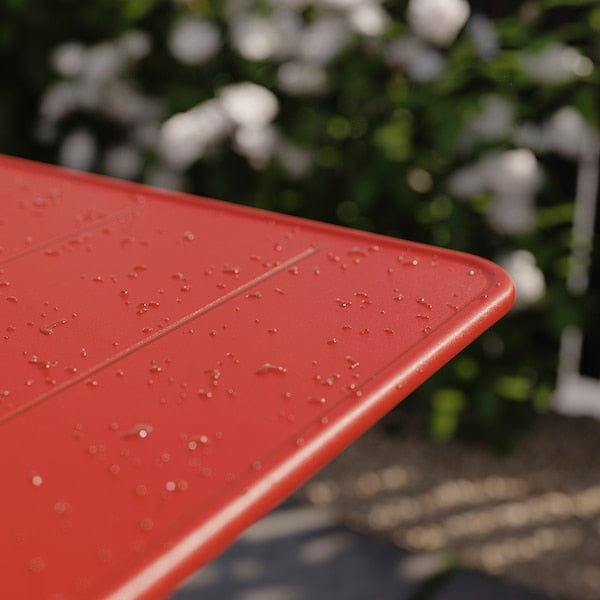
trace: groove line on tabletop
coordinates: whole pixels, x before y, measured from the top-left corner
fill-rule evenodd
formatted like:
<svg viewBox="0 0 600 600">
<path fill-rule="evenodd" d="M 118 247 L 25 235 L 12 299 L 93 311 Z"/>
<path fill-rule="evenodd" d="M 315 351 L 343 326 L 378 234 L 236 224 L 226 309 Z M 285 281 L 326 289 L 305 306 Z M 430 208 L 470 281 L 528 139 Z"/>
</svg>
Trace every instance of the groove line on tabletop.
<svg viewBox="0 0 600 600">
<path fill-rule="evenodd" d="M 291 266 L 298 263 L 319 252 L 319 247 L 310 247 L 286 260 L 277 266 L 234 289 L 222 296 L 188 314 L 166 327 L 137 342 L 118 353 L 109 357 L 69 380 L 60 384 L 50 391 L 43 394 L 28 403 L 21 406 L 0 418 L 1 425 L 41 404 L 69 388 L 81 382 L 107 367 L 132 354 L 138 350 L 145 347 L 198 317 L 223 304 L 242 293 L 280 273 Z"/>
<path fill-rule="evenodd" d="M 50 246 L 67 240 L 75 236 L 90 232 L 98 228 L 113 222 L 122 216 L 131 215 L 141 212 L 141 207 L 139 203 L 133 206 L 127 206 L 117 211 L 99 219 L 80 229 L 76 229 L 47 240 L 39 244 L 31 246 L 8 256 L 0 258 L 0 265 L 6 264 L 12 261 Z"/>
</svg>

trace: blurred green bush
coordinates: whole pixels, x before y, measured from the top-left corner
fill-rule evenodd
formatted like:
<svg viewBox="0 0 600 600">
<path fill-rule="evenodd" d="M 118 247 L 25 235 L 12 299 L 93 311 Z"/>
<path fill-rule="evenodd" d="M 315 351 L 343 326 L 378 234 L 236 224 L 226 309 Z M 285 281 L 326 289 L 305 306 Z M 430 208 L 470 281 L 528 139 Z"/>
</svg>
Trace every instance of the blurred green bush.
<svg viewBox="0 0 600 600">
<path fill-rule="evenodd" d="M 416 0 L 401 2 L 370 0 L 96 0 L 92 2 L 4 0 L 0 39 L 4 85 L 0 100 L 0 151 L 132 179 L 475 253 L 502 262 L 515 278 L 520 296 L 515 311 L 426 384 L 406 405 L 406 410 L 427 410 L 430 435 L 442 442 L 461 434 L 506 447 L 540 410 L 548 409 L 556 374 L 559 336 L 566 325 L 582 321 L 586 301 L 570 296 L 565 284 L 568 273 L 577 167 L 597 142 L 599 101 L 597 61 L 600 55 L 600 7 L 595 0 L 538 0 L 516 1 Z"/>
</svg>

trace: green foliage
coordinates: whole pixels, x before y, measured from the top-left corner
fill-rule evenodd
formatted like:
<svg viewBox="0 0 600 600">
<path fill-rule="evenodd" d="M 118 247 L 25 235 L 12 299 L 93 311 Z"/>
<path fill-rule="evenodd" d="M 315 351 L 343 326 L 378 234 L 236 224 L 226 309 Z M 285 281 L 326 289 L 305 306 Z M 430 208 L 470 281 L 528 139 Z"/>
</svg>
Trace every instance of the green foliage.
<svg viewBox="0 0 600 600">
<path fill-rule="evenodd" d="M 350 34 L 342 50 L 323 67 L 327 80 L 321 89 L 300 94 L 283 88 L 278 78 L 288 58 L 273 54 L 264 58 L 244 56 L 232 39 L 234 3 L 199 0 L 181 2 L 138 0 L 34 3 L 12 0 L 4 3 L 5 16 L 0 23 L 0 48 L 6 85 L 0 97 L 0 151 L 57 163 L 67 134 L 81 127 L 92 133 L 97 151 L 89 169 L 106 172 L 106 151 L 116 144 L 132 145 L 142 158 L 134 178 L 151 182 L 164 161 L 155 144 L 139 142 L 140 120 L 116 117 L 99 106 L 81 106 L 49 124 L 40 111 L 53 85 L 70 80 L 51 69 L 53 52 L 65 42 L 75 40 L 89 48 L 101 42 L 114 42 L 133 28 L 145 33 L 152 45 L 147 53 L 129 61 L 98 93 L 104 93 L 115 80 L 157 105 L 145 124 L 157 128 L 169 118 L 216 97 L 226 85 L 248 80 L 275 91 L 280 108 L 275 123 L 284 141 L 305 154 L 294 169 L 282 151 L 260 160 L 237 149 L 228 136 L 174 173 L 188 191 L 466 251 L 496 260 L 517 250 L 529 251 L 545 280 L 545 296 L 512 313 L 418 391 L 407 403 L 407 410 L 428 410 L 430 435 L 440 443 L 458 435 L 488 440 L 500 447 L 507 447 L 540 410 L 547 410 L 555 378 L 559 336 L 566 325 L 584 321 L 585 302 L 577 302 L 564 291 L 569 264 L 576 172 L 575 158 L 539 145 L 531 148 L 543 173 L 543 185 L 528 193 L 534 213 L 531 228 L 504 230 L 489 217 L 501 194 L 488 186 L 462 196 L 451 184 L 453 176 L 482 159 L 524 145 L 517 136 L 525 125 L 542 130 L 564 106 L 580 115 L 588 132 L 600 123 L 599 72 L 589 67 L 600 60 L 600 9 L 595 0 L 543 0 L 528 3 L 500 2 L 494 9 L 483 2 L 471 2 L 473 12 L 488 13 L 499 44 L 487 53 L 480 49 L 468 26 L 448 48 L 429 48 L 443 66 L 437 76 L 415 76 L 403 61 L 390 58 L 394 42 L 408 39 L 411 30 L 404 18 L 406 2 L 383 3 L 391 18 L 381 35 Z M 169 48 L 169 37 L 177 23 L 190 17 L 209 20 L 220 32 L 219 50 L 197 66 L 176 60 Z M 576 54 L 567 54 L 577 73 L 562 80 L 541 82 L 523 66 L 528 58 L 557 44 L 569 45 Z M 488 109 L 490 97 L 510 107 L 506 126 L 490 133 L 472 124 Z M 298 17 L 305 28 L 327 15 L 317 2 L 307 2 Z M 271 19 L 277 2 L 250 2 L 255 17 Z"/>
</svg>

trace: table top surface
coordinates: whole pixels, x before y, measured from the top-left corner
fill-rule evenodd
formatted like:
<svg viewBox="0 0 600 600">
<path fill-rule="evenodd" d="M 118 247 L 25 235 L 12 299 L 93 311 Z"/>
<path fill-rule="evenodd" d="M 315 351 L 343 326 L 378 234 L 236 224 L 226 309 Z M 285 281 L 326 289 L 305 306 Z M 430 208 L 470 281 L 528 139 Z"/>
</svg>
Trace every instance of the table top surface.
<svg viewBox="0 0 600 600">
<path fill-rule="evenodd" d="M 514 292 L 508 276 L 491 262 L 468 255 L 178 193 L 168 192 L 7 157 L 0 157 L 0 257 L 0 420 L 2 499 L 0 548 L 4 592 L 12 597 L 41 599 L 161 597 L 193 570 L 210 560 L 244 529 L 290 493 L 511 308 Z"/>
</svg>

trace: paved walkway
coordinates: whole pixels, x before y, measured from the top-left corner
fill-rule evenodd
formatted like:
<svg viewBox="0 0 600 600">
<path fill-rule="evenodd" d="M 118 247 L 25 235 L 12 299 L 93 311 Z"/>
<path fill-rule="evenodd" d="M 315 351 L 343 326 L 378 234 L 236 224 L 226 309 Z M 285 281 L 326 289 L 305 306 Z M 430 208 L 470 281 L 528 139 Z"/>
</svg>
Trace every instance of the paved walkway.
<svg viewBox="0 0 600 600">
<path fill-rule="evenodd" d="M 333 513 L 324 508 L 284 505 L 251 528 L 220 557 L 190 578 L 183 587 L 172 596 L 172 600 L 464 600 L 484 598 L 488 600 L 546 600 L 545 596 L 515 587 L 493 578 L 470 571 L 451 571 L 429 558 L 411 554 L 381 539 L 352 532 L 337 522 Z"/>
</svg>

